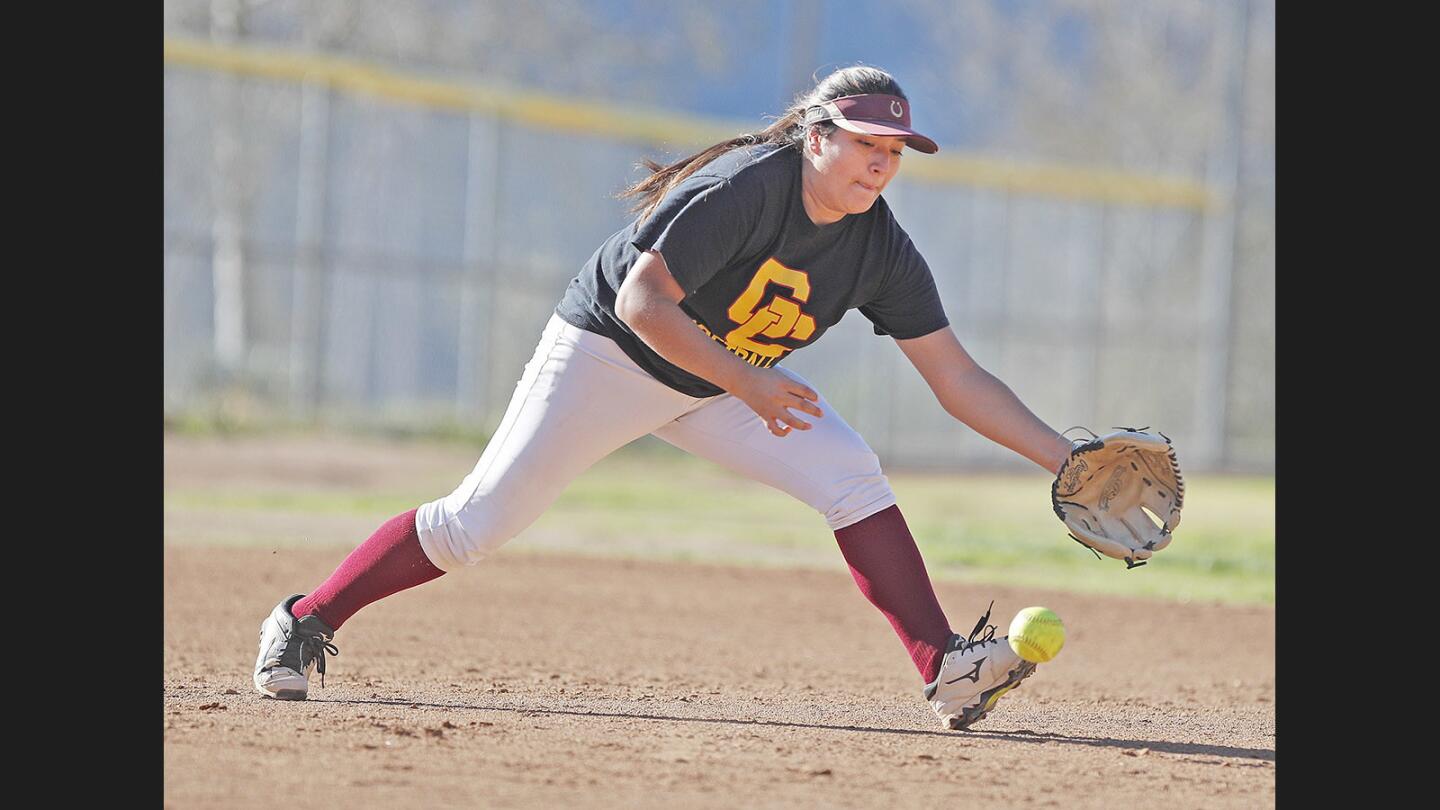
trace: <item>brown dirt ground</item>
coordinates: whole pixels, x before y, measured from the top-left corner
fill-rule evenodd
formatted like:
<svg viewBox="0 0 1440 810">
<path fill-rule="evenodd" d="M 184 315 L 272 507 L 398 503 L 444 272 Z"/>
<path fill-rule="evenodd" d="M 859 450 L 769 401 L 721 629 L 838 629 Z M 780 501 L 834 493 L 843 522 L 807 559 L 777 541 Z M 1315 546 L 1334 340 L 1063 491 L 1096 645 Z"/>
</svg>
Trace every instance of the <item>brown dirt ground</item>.
<svg viewBox="0 0 1440 810">
<path fill-rule="evenodd" d="M 196 548 L 173 544 L 165 549 L 164 790 L 166 807 L 247 807 L 288 797 L 333 806 L 866 807 L 964 802 L 978 807 L 1255 807 L 1275 804 L 1275 608 L 1185 605 L 940 582 L 936 589 L 958 630 L 966 631 L 991 598 L 1000 632 L 1019 608 L 1043 603 L 1062 615 L 1070 632 L 1066 647 L 969 732 L 943 731 L 919 694 L 920 681 L 889 627 L 843 573 L 598 559 L 556 554 L 506 554 L 369 606 L 340 630 L 324 688 L 313 687 L 309 702 L 262 699 L 250 684 L 259 622 L 280 597 L 318 584 L 342 558 L 345 550 Z"/>
</svg>

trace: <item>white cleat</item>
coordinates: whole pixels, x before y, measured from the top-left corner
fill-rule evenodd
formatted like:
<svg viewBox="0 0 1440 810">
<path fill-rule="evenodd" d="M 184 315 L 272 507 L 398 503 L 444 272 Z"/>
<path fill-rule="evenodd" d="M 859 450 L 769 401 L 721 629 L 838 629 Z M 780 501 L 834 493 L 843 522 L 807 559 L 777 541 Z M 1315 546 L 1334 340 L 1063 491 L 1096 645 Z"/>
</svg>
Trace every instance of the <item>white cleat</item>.
<svg viewBox="0 0 1440 810">
<path fill-rule="evenodd" d="M 924 695 L 943 724 L 951 729 L 964 729 L 985 717 L 999 699 L 1035 671 L 1036 665 L 1021 658 L 1011 649 L 1007 637 L 994 637 L 994 625 L 986 626 L 990 613 L 988 609 L 968 638 L 957 634 L 953 635 L 946 647 L 937 679 L 924 687 Z"/>
<path fill-rule="evenodd" d="M 255 687 L 262 695 L 287 700 L 303 700 L 307 698 L 309 677 L 318 666 L 322 684 L 325 671 L 325 654 L 338 655 L 338 650 L 331 642 L 335 633 L 316 616 L 311 615 L 296 619 L 291 612 L 292 606 L 305 595 L 295 594 L 281 602 L 261 624 L 259 650 L 253 678 Z"/>
</svg>

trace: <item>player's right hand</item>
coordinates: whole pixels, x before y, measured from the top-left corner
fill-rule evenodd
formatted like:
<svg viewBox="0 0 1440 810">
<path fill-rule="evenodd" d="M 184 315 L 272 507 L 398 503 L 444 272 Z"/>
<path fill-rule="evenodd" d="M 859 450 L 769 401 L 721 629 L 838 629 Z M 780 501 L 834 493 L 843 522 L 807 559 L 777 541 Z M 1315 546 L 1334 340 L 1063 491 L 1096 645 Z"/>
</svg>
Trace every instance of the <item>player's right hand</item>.
<svg viewBox="0 0 1440 810">
<path fill-rule="evenodd" d="M 819 418 L 824 416 L 823 411 L 814 403 L 818 402 L 818 393 L 811 388 L 774 369 L 751 368 L 753 373 L 748 375 L 740 388 L 731 392 L 753 410 L 774 436 L 783 437 L 789 434 L 792 429 L 809 430 L 813 425 L 795 414 L 796 410 Z"/>
</svg>

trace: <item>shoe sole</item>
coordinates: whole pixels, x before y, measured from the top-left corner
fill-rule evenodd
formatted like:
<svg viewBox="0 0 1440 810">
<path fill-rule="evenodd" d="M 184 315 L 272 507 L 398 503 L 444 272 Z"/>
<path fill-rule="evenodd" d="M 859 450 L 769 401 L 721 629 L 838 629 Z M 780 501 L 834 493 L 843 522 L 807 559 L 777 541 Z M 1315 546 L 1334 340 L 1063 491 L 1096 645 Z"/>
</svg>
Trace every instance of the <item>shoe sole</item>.
<svg viewBox="0 0 1440 810">
<path fill-rule="evenodd" d="M 984 719 L 1000 698 L 1013 689 L 1018 687 L 1023 680 L 1033 674 L 1036 668 L 1035 664 L 1027 662 L 1012 671 L 1009 678 L 1003 683 L 983 693 L 979 704 L 974 707 L 962 709 L 961 714 L 950 719 L 949 726 L 952 730 L 964 730 L 977 721 Z"/>
<path fill-rule="evenodd" d="M 308 695 L 308 683 L 303 679 L 290 677 L 288 678 L 278 678 L 267 684 L 263 684 L 257 680 L 252 681 L 253 686 L 261 695 L 282 700 L 306 700 Z M 289 682 L 288 686 L 284 685 Z"/>
<path fill-rule="evenodd" d="M 252 680 L 252 685 L 262 695 L 282 700 L 306 700 L 308 695 L 308 680 L 293 672 L 286 670 L 289 674 L 283 675 L 278 672 L 271 672 L 268 680 L 261 677 L 263 673 L 257 672 Z"/>
<path fill-rule="evenodd" d="M 307 691 L 288 689 L 283 689 L 272 692 L 267 690 L 256 688 L 261 695 L 281 700 L 306 700 L 308 695 Z"/>
</svg>

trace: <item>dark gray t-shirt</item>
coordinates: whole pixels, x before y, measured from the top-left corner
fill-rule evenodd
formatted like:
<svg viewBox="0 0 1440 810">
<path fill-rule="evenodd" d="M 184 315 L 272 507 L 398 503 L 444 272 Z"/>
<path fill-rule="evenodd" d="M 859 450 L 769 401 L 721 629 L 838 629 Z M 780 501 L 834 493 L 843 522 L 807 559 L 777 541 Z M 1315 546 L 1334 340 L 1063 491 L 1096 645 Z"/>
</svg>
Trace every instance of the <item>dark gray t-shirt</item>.
<svg viewBox="0 0 1440 810">
<path fill-rule="evenodd" d="M 555 312 L 569 324 L 613 339 L 632 360 L 665 385 L 693 397 L 722 394 L 721 388 L 667 361 L 648 346 L 615 315 L 615 297 L 631 267 L 646 250 L 657 249 L 686 295 L 680 306 L 707 335 L 750 364 L 770 367 L 790 352 L 814 341 L 855 307 L 873 323 L 875 334 L 904 339 L 920 337 L 948 325 L 929 267 L 891 213 L 882 196 L 867 212 L 817 227 L 806 214 L 801 197 L 801 155 L 788 147 L 765 145 L 734 150 L 714 160 L 670 191 L 647 219 L 635 221 L 603 242 L 569 286 Z"/>
</svg>

